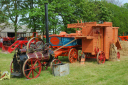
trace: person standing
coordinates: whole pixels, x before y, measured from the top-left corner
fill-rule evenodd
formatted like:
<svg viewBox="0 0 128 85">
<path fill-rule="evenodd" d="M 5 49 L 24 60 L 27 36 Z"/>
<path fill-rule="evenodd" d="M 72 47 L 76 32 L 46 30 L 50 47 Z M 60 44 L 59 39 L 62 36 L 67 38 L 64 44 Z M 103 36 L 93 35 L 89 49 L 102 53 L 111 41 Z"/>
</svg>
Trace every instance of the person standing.
<svg viewBox="0 0 128 85">
<path fill-rule="evenodd" d="M 3 40 L 3 39 L 0 35 L 0 48 L 2 48 Z"/>
</svg>

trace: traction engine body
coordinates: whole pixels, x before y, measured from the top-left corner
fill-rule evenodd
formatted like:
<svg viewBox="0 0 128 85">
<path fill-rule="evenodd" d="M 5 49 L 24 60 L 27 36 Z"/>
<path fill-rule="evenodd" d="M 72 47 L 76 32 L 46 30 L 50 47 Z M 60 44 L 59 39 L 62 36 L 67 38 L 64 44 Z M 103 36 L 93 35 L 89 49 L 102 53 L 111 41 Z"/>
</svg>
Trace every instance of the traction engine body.
<svg viewBox="0 0 128 85">
<path fill-rule="evenodd" d="M 26 78 L 31 79 L 36 78 L 40 75 L 41 71 L 42 70 L 46 70 L 54 58 L 53 55 L 54 54 L 52 49 L 48 47 L 52 47 L 51 44 L 48 43 L 44 44 L 43 40 L 39 38 L 33 37 L 35 38 L 31 38 L 28 42 L 27 45 L 27 49 L 19 49 L 15 50 L 15 53 L 12 61 L 10 67 L 11 75 L 20 77 L 24 75 Z M 57 61 L 61 62 L 58 60 L 57 60 Z"/>
</svg>

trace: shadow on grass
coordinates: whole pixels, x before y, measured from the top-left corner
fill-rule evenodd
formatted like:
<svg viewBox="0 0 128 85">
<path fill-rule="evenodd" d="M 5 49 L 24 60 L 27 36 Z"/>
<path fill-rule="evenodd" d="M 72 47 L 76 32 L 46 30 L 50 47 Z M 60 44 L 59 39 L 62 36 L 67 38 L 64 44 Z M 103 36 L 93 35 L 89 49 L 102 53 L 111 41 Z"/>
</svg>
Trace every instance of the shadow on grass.
<svg viewBox="0 0 128 85">
<path fill-rule="evenodd" d="M 86 58 L 85 62 L 96 64 L 98 64 L 97 61 L 97 59 L 95 58 Z M 70 63 L 67 56 L 59 56 L 58 59 L 63 62 L 66 63 Z M 105 63 L 110 61 L 106 60 Z M 79 61 L 78 60 L 78 62 L 79 62 Z"/>
<path fill-rule="evenodd" d="M 59 56 L 58 59 L 62 62 L 66 63 L 70 63 L 67 56 Z"/>
<path fill-rule="evenodd" d="M 67 56 L 59 56 L 58 59 L 63 62 L 66 63 L 70 63 Z M 97 60 L 94 58 L 88 58 L 84 61 L 90 63 L 96 63 L 97 65 Z"/>
</svg>

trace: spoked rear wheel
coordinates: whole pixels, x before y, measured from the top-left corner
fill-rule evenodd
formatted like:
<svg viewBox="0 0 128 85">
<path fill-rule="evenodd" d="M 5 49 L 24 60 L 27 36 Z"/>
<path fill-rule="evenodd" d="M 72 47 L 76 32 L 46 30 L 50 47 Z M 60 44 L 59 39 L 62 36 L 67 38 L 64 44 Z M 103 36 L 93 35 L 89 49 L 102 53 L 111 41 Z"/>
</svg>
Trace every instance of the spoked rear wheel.
<svg viewBox="0 0 128 85">
<path fill-rule="evenodd" d="M 105 62 L 105 53 L 101 51 L 99 53 L 98 51 L 97 58 L 97 63 L 100 64 L 104 64 Z"/>
<path fill-rule="evenodd" d="M 40 75 L 41 71 L 41 62 L 36 58 L 29 58 L 31 59 L 27 59 L 24 64 L 23 67 L 23 73 L 26 78 L 31 79 L 36 78 Z"/>
</svg>

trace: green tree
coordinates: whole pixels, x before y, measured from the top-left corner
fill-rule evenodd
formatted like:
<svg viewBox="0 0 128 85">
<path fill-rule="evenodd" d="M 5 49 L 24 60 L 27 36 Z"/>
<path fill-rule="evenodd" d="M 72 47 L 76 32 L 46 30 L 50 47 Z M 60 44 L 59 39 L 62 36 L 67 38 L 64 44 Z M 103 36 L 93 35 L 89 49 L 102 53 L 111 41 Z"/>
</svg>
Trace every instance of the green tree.
<svg viewBox="0 0 128 85">
<path fill-rule="evenodd" d="M 127 9 L 128 9 L 128 3 L 126 3 L 122 6 Z"/>
<path fill-rule="evenodd" d="M 113 17 L 111 19 L 113 23 L 114 28 L 115 27 L 119 27 L 119 35 L 123 34 L 123 32 L 126 33 L 128 33 L 128 28 L 127 30 L 128 26 L 128 19 L 127 21 L 128 15 L 128 10 L 126 8 L 115 5 L 111 3 L 105 3 L 105 5 L 112 13 Z"/>
<path fill-rule="evenodd" d="M 19 18 L 21 11 L 22 13 L 21 9 L 22 11 L 21 7 L 23 3 L 22 0 L 3 0 L 1 1 L 0 1 L 3 14 L 4 12 L 5 14 L 5 16 L 10 18 L 9 19 L 13 22 L 14 26 L 15 34 L 15 40 L 17 40 L 17 36 L 18 22 L 18 16 Z"/>
</svg>

